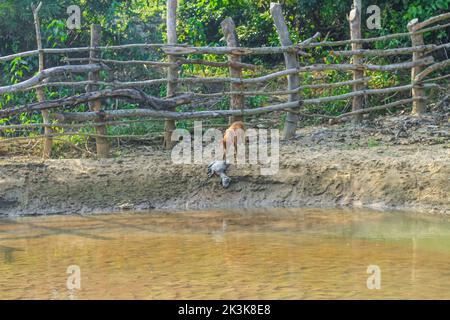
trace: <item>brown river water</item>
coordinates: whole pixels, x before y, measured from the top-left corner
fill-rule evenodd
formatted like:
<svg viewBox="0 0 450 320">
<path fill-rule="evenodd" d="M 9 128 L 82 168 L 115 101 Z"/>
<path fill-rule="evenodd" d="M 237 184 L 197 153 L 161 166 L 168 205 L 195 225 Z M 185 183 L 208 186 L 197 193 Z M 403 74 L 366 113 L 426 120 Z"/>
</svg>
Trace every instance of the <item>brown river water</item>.
<svg viewBox="0 0 450 320">
<path fill-rule="evenodd" d="M 450 299 L 450 218 L 412 215 L 404 213 L 385 213 L 360 210 L 272 209 L 256 210 L 161 213 L 155 212 L 144 214 L 125 213 L 113 215 L 61 216 L 11 218 L 0 218 L 0 299 L 383 299 Z M 369 276 L 368 266 L 379 266 L 379 290 L 367 284 Z M 70 266 L 80 267 L 75 282 L 66 283 L 75 276 L 67 273 Z M 78 283 L 79 287 L 74 288 L 72 283 Z"/>
</svg>

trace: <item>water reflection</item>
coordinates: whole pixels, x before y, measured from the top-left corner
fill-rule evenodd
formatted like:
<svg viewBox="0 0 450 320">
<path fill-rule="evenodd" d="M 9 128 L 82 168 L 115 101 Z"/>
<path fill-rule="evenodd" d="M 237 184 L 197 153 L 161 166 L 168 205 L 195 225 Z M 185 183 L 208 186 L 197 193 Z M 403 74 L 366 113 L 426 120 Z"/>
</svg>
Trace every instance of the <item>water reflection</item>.
<svg viewBox="0 0 450 320">
<path fill-rule="evenodd" d="M 0 299 L 34 298 L 55 299 L 206 299 L 272 299 L 413 298 L 450 298 L 450 219 L 394 213 L 340 210 L 286 209 L 261 210 L 131 214 L 88 216 L 59 216 L 0 220 Z M 369 290 L 366 286 L 368 265 L 378 265 L 382 273 L 382 290 Z M 81 268 L 81 290 L 66 289 L 67 269 L 72 264 Z"/>
<path fill-rule="evenodd" d="M 10 247 L 0 246 L 0 251 L 3 255 L 3 260 L 5 264 L 11 264 L 14 260 L 13 253 L 17 251 L 23 251 L 22 249 L 12 248 Z"/>
</svg>

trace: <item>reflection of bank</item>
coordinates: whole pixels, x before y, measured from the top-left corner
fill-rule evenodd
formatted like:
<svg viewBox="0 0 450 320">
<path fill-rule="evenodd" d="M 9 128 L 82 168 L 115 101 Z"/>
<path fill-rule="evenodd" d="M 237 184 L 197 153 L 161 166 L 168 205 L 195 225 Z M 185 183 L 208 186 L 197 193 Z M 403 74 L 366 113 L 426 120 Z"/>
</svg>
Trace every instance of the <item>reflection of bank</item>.
<svg viewBox="0 0 450 320">
<path fill-rule="evenodd" d="M 408 216 L 406 214 L 397 212 L 383 217 L 376 225 L 364 224 L 366 225 L 354 224 L 350 233 L 353 239 L 382 240 L 387 243 L 389 242 L 405 248 L 405 258 L 403 264 L 401 257 L 393 261 L 390 265 L 384 264 L 383 270 L 390 281 L 383 281 L 390 289 L 394 287 L 403 288 L 408 298 L 415 299 L 426 296 L 426 290 L 432 290 L 426 287 L 431 285 L 424 280 L 428 277 L 436 277 L 436 279 L 441 279 L 443 283 L 447 281 L 446 275 L 436 264 L 446 264 L 440 254 L 444 254 L 443 258 L 449 255 L 450 233 L 450 220 L 446 217 L 420 216 L 422 217 Z M 374 261 L 383 261 L 383 256 L 376 254 L 373 257 Z M 408 275 L 402 281 L 401 273 Z"/>
</svg>

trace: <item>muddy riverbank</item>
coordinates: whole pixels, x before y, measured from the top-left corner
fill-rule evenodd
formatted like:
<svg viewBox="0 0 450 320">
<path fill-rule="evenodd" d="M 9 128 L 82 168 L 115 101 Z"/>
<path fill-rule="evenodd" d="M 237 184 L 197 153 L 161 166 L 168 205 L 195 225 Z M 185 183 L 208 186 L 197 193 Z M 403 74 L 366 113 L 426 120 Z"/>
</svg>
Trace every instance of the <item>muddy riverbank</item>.
<svg viewBox="0 0 450 320">
<path fill-rule="evenodd" d="M 43 160 L 27 157 L 4 157 L 0 159 L 0 214 L 9 215 L 52 214 L 74 214 L 98 212 L 116 212 L 121 210 L 178 209 L 232 208 L 268 206 L 277 207 L 332 207 L 336 206 L 367 207 L 379 209 L 400 209 L 429 213 L 450 214 L 450 142 L 448 121 L 416 120 L 408 118 L 397 118 L 381 126 L 376 124 L 354 127 L 350 125 L 326 127 L 312 127 L 299 130 L 295 139 L 282 143 L 280 154 L 280 166 L 278 174 L 271 176 L 262 176 L 258 167 L 247 165 L 240 167 L 232 167 L 229 174 L 233 182 L 228 190 L 224 190 L 216 179 L 206 181 L 206 167 L 199 165 L 173 165 L 170 154 L 150 145 L 122 157 L 102 160 L 86 159 Z"/>
</svg>

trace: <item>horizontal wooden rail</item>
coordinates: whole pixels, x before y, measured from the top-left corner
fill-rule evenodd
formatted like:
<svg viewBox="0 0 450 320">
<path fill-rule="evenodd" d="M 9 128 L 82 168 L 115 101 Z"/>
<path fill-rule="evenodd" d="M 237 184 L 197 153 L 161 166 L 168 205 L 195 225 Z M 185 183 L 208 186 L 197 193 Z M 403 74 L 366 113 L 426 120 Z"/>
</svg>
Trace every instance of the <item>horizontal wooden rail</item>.
<svg viewBox="0 0 450 320">
<path fill-rule="evenodd" d="M 330 47 L 343 46 L 348 45 L 354 43 L 368 44 L 380 41 L 384 41 L 399 38 L 407 37 L 411 37 L 412 35 L 421 34 L 442 29 L 450 27 L 450 23 L 448 23 L 443 25 L 439 25 L 432 27 L 419 30 L 412 32 L 399 33 L 376 37 L 361 39 L 348 40 L 336 41 L 328 41 L 312 43 L 308 44 L 309 45 L 300 46 L 300 49 L 305 49 L 317 47 Z"/>
<path fill-rule="evenodd" d="M 62 99 L 31 104 L 12 109 L 8 109 L 0 110 L 0 117 L 5 117 L 25 112 L 39 111 L 41 110 L 55 108 L 62 106 L 66 107 L 73 106 L 93 100 L 112 97 L 134 99 L 138 101 L 151 102 L 153 105 L 153 109 L 113 110 L 100 113 L 108 119 L 108 114 L 112 115 L 117 118 L 124 117 L 142 116 L 153 117 L 160 119 L 168 115 L 169 119 L 184 119 L 183 115 L 187 115 L 187 119 L 196 117 L 192 115 L 198 113 L 200 118 L 217 117 L 239 115 L 240 110 L 227 110 L 234 113 L 223 113 L 222 110 L 218 111 L 207 111 L 176 113 L 166 113 L 165 109 L 169 109 L 174 106 L 189 103 L 191 99 L 191 95 L 180 96 L 172 99 L 163 99 L 153 100 L 157 98 L 141 96 L 146 94 L 132 90 L 120 89 L 122 90 L 105 90 Z M 303 105 L 316 104 L 321 104 L 333 101 L 343 100 L 357 96 L 381 94 L 411 90 L 414 84 L 409 85 L 379 89 L 370 89 L 358 91 L 340 95 L 320 98 L 307 99 L 297 102 Z M 242 115 L 250 115 L 275 111 L 285 109 L 278 107 L 264 107 L 253 109 Z M 90 113 L 76 113 L 82 121 L 93 120 L 90 118 L 86 119 L 81 115 L 86 114 L 90 117 L 97 112 Z M 424 88 L 435 88 L 436 84 L 423 84 Z M 59 120 L 67 120 L 66 116 L 60 116 Z M 293 107 L 289 104 L 281 104 L 287 108 Z M 173 116 L 178 113 L 180 116 Z M 215 115 L 219 112 L 218 116 Z"/>
<path fill-rule="evenodd" d="M 404 37 L 409 37 L 412 35 L 425 33 L 446 28 L 450 26 L 450 22 L 446 24 L 434 26 L 429 28 L 425 28 L 411 32 L 400 33 L 377 37 L 363 39 L 359 39 L 338 41 L 327 41 L 319 42 L 305 41 L 302 43 L 287 47 L 270 47 L 250 48 L 236 47 L 238 48 L 222 47 L 196 47 L 179 44 L 175 45 L 161 44 L 133 44 L 109 46 L 68 48 L 46 48 L 41 51 L 46 54 L 62 54 L 86 52 L 94 50 L 100 50 L 104 51 L 113 50 L 123 50 L 136 48 L 145 49 L 159 49 L 166 50 L 172 54 L 177 54 L 171 52 L 179 50 L 185 52 L 181 54 L 198 53 L 225 54 L 257 55 L 278 54 L 288 52 L 296 52 L 301 55 L 308 55 L 307 53 L 300 51 L 304 49 L 318 47 L 329 47 L 342 46 L 354 43 L 370 43 Z M 40 50 L 31 50 L 23 52 L 0 57 L 0 62 L 9 61 L 21 57 L 37 56 Z"/>
<path fill-rule="evenodd" d="M 433 57 L 427 57 L 414 62 L 408 62 L 386 65 L 377 65 L 363 64 L 359 65 L 349 64 L 320 64 L 308 66 L 276 72 L 263 76 L 255 78 L 242 79 L 225 77 L 185 78 L 180 78 L 175 81 L 178 83 L 187 83 L 191 84 L 200 83 L 224 83 L 249 84 L 255 84 L 267 82 L 281 77 L 288 76 L 293 74 L 309 72 L 333 70 L 338 71 L 368 70 L 375 71 L 390 71 L 406 69 L 410 69 L 415 66 L 432 64 L 434 61 Z M 155 79 L 139 81 L 122 82 L 118 81 L 111 82 L 103 81 L 91 82 L 93 81 L 62 82 L 44 83 L 33 86 L 23 86 L 15 91 L 24 91 L 41 87 L 60 86 L 84 86 L 90 84 L 94 84 L 106 86 L 125 88 L 142 87 L 167 83 L 168 79 L 164 78 L 162 79 Z"/>
<path fill-rule="evenodd" d="M 322 118 L 330 120 L 338 120 L 357 115 L 365 114 L 377 111 L 381 111 L 387 109 L 407 105 L 417 100 L 423 100 L 419 98 L 411 98 L 409 99 L 405 99 L 401 100 L 391 103 L 379 106 L 368 108 L 358 110 L 345 113 L 338 116 L 332 116 L 320 114 L 308 113 L 303 112 L 299 111 L 290 111 L 305 117 Z"/>
<path fill-rule="evenodd" d="M 67 73 L 86 73 L 100 70 L 104 67 L 98 64 L 91 64 L 87 65 L 81 65 L 61 66 L 47 69 L 40 72 L 33 77 L 23 82 L 12 85 L 0 87 L 0 94 L 11 93 L 22 91 L 34 87 L 42 81 L 52 76 Z"/>
<path fill-rule="evenodd" d="M 226 95 L 240 94 L 246 96 L 269 95 L 283 95 L 295 93 L 305 89 L 319 89 L 336 88 L 349 85 L 352 85 L 356 83 L 367 83 L 372 77 L 366 77 L 359 80 L 354 80 L 332 83 L 314 84 L 301 86 L 293 90 L 269 91 L 249 91 L 245 90 L 241 91 L 226 91 L 208 94 L 206 93 L 191 92 L 194 96 L 203 97 L 218 97 Z M 31 90 L 42 87 L 71 87 L 91 85 L 102 85 L 108 87 L 137 87 L 145 85 L 158 84 L 164 83 L 164 79 L 149 80 L 138 82 L 127 83 L 115 82 L 91 81 L 65 82 L 47 82 L 25 90 Z"/>
<path fill-rule="evenodd" d="M 75 96 L 48 101 L 37 102 L 13 108 L 4 109 L 0 110 L 0 118 L 3 118 L 18 114 L 25 112 L 30 112 L 56 108 L 61 107 L 72 107 L 92 101 L 108 98 L 119 98 L 131 100 L 140 103 L 141 107 L 152 108 L 156 110 L 169 109 L 181 105 L 189 103 L 192 99 L 192 95 L 183 95 L 171 98 L 162 99 L 150 96 L 139 90 L 133 89 L 105 89 L 105 90 L 90 92 Z"/>
<path fill-rule="evenodd" d="M 351 23 L 351 40 L 319 42 L 320 32 L 298 44 L 292 44 L 278 18 L 274 19 L 282 46 L 249 48 L 239 47 L 237 41 L 227 41 L 228 47 L 192 46 L 169 41 L 170 45 L 145 43 L 108 46 L 101 46 L 99 32 L 92 31 L 90 46 L 77 48 L 43 48 L 40 43 L 39 22 L 35 23 L 37 27 L 38 49 L 0 57 L 0 63 L 23 57 L 39 56 L 39 72 L 23 82 L 0 87 L 0 95 L 33 90 L 38 93 L 38 102 L 15 107 L 7 107 L 0 110 L 0 119 L 12 116 L 15 123 L 17 114 L 39 112 L 46 114 L 56 111 L 48 118 L 44 117 L 42 123 L 0 125 L 0 134 L 8 138 L 0 138 L 0 143 L 21 139 L 28 140 L 24 135 L 25 130 L 45 128 L 45 135 L 32 137 L 46 139 L 72 135 L 83 135 L 97 138 L 97 146 L 108 146 L 107 138 L 144 138 L 136 135 L 107 135 L 106 126 L 122 126 L 144 121 L 149 118 L 165 120 L 167 125 L 175 120 L 254 116 L 267 113 L 287 111 L 297 121 L 297 115 L 323 118 L 335 121 L 350 117 L 358 118 L 363 114 L 413 104 L 413 114 L 419 104 L 423 106 L 421 114 L 426 110 L 426 89 L 437 88 L 448 92 L 450 86 L 435 82 L 450 78 L 442 72 L 438 78 L 426 79 L 433 73 L 450 66 L 450 59 L 435 63 L 430 53 L 450 47 L 450 43 L 425 45 L 422 34 L 433 31 L 448 28 L 450 24 L 433 25 L 450 18 L 450 13 L 445 13 L 419 23 L 417 19 L 408 24 L 408 32 L 363 39 L 358 29 L 360 22 Z M 364 96 L 390 94 L 399 92 L 402 100 L 374 107 L 363 108 L 362 101 L 357 109 L 353 104 L 353 111 L 334 116 L 323 114 L 306 113 L 303 107 L 307 105 L 318 105 L 351 99 L 361 101 Z M 110 70 L 112 66 L 148 66 L 168 69 L 169 78 L 151 79 L 139 81 L 115 80 L 117 73 L 111 73 L 100 80 L 100 70 Z M 411 83 L 376 89 L 368 89 L 366 85 L 372 77 L 364 77 L 364 71 L 386 72 L 412 69 Z M 284 54 L 288 61 L 287 69 L 267 74 L 242 73 L 242 69 L 262 71 L 260 66 L 241 62 L 241 56 L 267 55 Z M 102 59 L 101 52 L 124 50 L 128 49 L 157 50 L 168 56 L 168 61 Z M 320 48 L 327 50 L 334 47 L 344 47 L 331 53 L 335 56 L 352 58 L 351 63 L 299 65 L 299 56 L 312 57 L 307 49 Z M 355 79 L 331 83 L 299 84 L 296 80 L 301 73 L 319 73 L 323 71 L 353 72 Z M 222 77 L 183 77 L 182 65 L 201 65 L 218 68 L 231 68 L 231 75 Z M 87 93 L 46 101 L 43 87 L 86 86 Z M 289 101 L 245 110 L 244 96 L 259 96 L 278 96 L 289 95 Z M 213 110 L 209 107 L 204 111 L 196 111 L 204 100 L 199 98 L 216 98 L 209 101 L 218 101 L 227 96 L 241 99 L 240 107 L 236 108 L 232 98 L 231 110 Z M 411 37 L 411 47 L 381 49 L 363 49 L 363 45 L 402 37 Z M 413 54 L 413 61 L 377 65 L 364 62 L 363 56 L 383 57 Z M 347 90 L 337 95 L 316 97 L 305 99 L 298 94 L 304 90 L 318 90 L 344 87 L 353 85 L 352 90 Z M 105 99 L 124 100 L 137 105 L 137 109 L 102 110 L 101 101 Z M 67 56 L 62 60 L 70 65 L 44 69 L 44 55 L 62 54 Z M 153 85 L 167 85 L 167 98 L 163 99 L 149 95 L 137 88 Z M 289 83 L 287 90 L 262 90 L 264 84 L 286 77 Z M 225 88 L 230 87 L 228 92 L 179 92 L 184 91 L 200 91 L 205 85 L 219 83 Z M 65 81 L 65 73 L 89 73 L 89 80 L 83 77 L 81 81 Z M 228 61 L 210 61 L 196 55 L 228 55 Z M 69 109 L 88 102 L 90 107 L 89 112 L 71 112 Z M 76 128 L 96 128 L 96 134 L 76 132 Z M 355 0 L 353 12 L 355 17 L 360 13 Z M 80 53 L 89 53 L 89 57 L 78 57 Z M 178 112 L 176 107 L 182 105 L 184 112 Z M 171 134 L 166 125 L 166 140 Z M 344 50 L 345 46 L 352 44 L 351 50 Z M 403 92 L 411 92 L 412 98 L 404 98 L 411 95 Z M 282 6 L 276 5 L 280 14 Z M 393 100 L 387 97 L 384 102 Z"/>
<path fill-rule="evenodd" d="M 255 115 L 290 109 L 300 108 L 302 104 L 300 100 L 295 102 L 290 102 L 264 107 L 257 108 L 253 109 L 233 110 L 198 111 L 188 112 L 158 111 L 159 110 L 143 109 L 117 110 L 105 111 L 101 113 L 101 117 L 104 119 L 112 119 L 132 117 L 149 117 L 157 119 L 171 119 L 175 120 L 192 119 L 218 118 L 222 117 Z M 66 122 L 71 121 L 95 121 L 100 115 L 99 113 L 93 112 L 78 113 L 57 113 L 53 115 L 60 121 Z"/>
<path fill-rule="evenodd" d="M 405 55 L 409 55 L 415 52 L 430 52 L 435 51 L 441 49 L 450 47 L 450 43 L 439 45 L 426 45 L 411 47 L 380 50 L 363 49 L 359 50 L 339 51 L 332 51 L 331 54 L 337 56 L 351 56 L 355 55 L 376 56 L 382 56 Z"/>
<path fill-rule="evenodd" d="M 101 122 L 89 122 L 80 124 L 66 123 L 58 123 L 56 122 L 51 124 L 37 123 L 22 124 L 4 125 L 0 125 L 0 132 L 11 130 L 33 129 L 45 127 L 49 127 L 53 129 L 58 129 L 65 128 L 72 129 L 101 126 L 127 126 L 131 124 L 141 123 L 148 122 L 148 119 L 138 119 L 134 120 L 111 121 Z"/>
<path fill-rule="evenodd" d="M 53 129 L 71 129 L 90 128 L 98 126 L 113 126 L 117 127 L 124 126 L 128 126 L 132 124 L 145 123 L 150 120 L 147 118 L 140 118 L 142 119 L 110 121 L 100 122 L 73 123 L 58 123 L 56 122 L 52 124 L 36 123 L 25 124 L 9 125 L 0 125 L 0 132 L 9 131 L 22 131 L 25 129 L 34 129 L 46 127 L 49 127 Z M 212 124 L 208 127 L 216 127 L 227 128 L 229 124 Z M 149 131 L 155 133 L 164 133 L 164 130 L 157 131 Z M 0 136 L 0 144 L 2 140 Z"/>
<path fill-rule="evenodd" d="M 411 98 L 409 99 L 405 99 L 394 102 L 384 105 L 367 108 L 342 114 L 343 115 L 336 116 L 336 119 L 341 119 L 359 114 L 365 114 L 377 111 L 381 111 L 387 109 L 405 105 L 408 105 L 415 101 L 420 100 L 422 100 L 422 98 Z"/>
<path fill-rule="evenodd" d="M 406 85 L 379 89 L 368 89 L 357 91 L 352 92 L 340 95 L 319 98 L 315 98 L 303 100 L 304 105 L 308 105 L 321 104 L 335 101 L 344 100 L 358 96 L 372 95 L 385 94 L 395 92 L 400 92 L 412 90 L 413 86 L 411 83 L 410 85 Z M 424 84 L 424 88 L 435 88 L 439 86 L 432 84 Z"/>
<path fill-rule="evenodd" d="M 428 65 L 433 63 L 434 60 L 432 56 L 412 62 L 408 62 L 386 65 L 379 65 L 363 64 L 359 65 L 351 64 L 320 64 L 285 70 L 254 78 L 243 79 L 237 78 L 226 77 L 180 78 L 175 81 L 178 83 L 191 84 L 202 83 L 200 84 L 215 83 L 253 84 L 268 82 L 277 78 L 300 73 L 332 70 L 339 71 L 367 70 L 374 71 L 390 71 L 406 69 L 410 69 L 415 66 Z M 28 80 L 20 84 L 14 85 L 14 92 L 21 91 L 25 91 L 42 87 L 59 86 L 82 86 L 92 84 L 113 87 L 128 88 L 158 85 L 167 83 L 168 79 L 155 79 L 139 81 L 124 82 L 116 81 L 112 82 L 102 81 L 56 82 L 35 84 L 46 78 L 42 75 L 32 81 Z M 0 87 L 0 93 L 6 93 L 10 92 L 5 89 L 9 87 Z"/>
<path fill-rule="evenodd" d="M 78 132 L 75 133 L 71 132 L 62 133 L 47 135 L 41 135 L 25 137 L 16 137 L 0 139 L 0 144 L 2 144 L 19 141 L 26 141 L 42 139 L 51 138 L 54 140 L 58 140 L 64 142 L 69 143 L 69 141 L 60 139 L 60 138 L 70 136 L 81 136 L 93 138 L 102 138 L 121 139 L 125 139 L 148 140 L 153 140 L 160 137 L 154 134 L 150 135 L 151 134 L 141 135 L 105 135 L 92 133 Z M 70 143 L 71 146 L 75 146 L 75 148 L 81 151 L 86 151 L 81 149 L 74 144 Z"/>
<path fill-rule="evenodd" d="M 164 47 L 169 47 L 172 45 L 164 44 L 150 44 L 144 43 L 142 44 L 133 44 L 121 45 L 109 46 L 89 47 L 61 48 L 45 48 L 40 51 L 46 54 L 59 54 L 78 53 L 94 51 L 106 51 L 110 50 L 115 51 L 115 50 L 138 49 L 160 49 Z M 39 54 L 40 50 L 30 50 L 30 51 L 19 53 L 13 54 L 6 56 L 0 57 L 0 62 L 3 62 L 15 59 L 21 57 L 35 56 Z M 184 45 L 175 45 L 178 47 Z"/>
<path fill-rule="evenodd" d="M 76 96 L 49 101 L 38 102 L 10 109 L 6 109 L 0 110 L 0 117 L 4 118 L 10 116 L 26 112 L 38 111 L 61 107 L 73 107 L 91 101 L 108 98 L 119 98 L 131 100 L 139 103 L 153 109 L 149 114 L 154 111 L 158 111 L 172 108 L 176 106 L 190 103 L 195 94 L 191 93 L 168 99 L 161 99 L 150 96 L 139 90 L 133 89 L 108 89 L 100 91 L 92 92 Z M 320 104 L 333 101 L 342 100 L 357 96 L 389 93 L 409 90 L 413 88 L 414 84 L 378 89 L 371 89 L 356 91 L 342 95 L 319 98 L 303 100 L 302 104 Z M 435 84 L 422 84 L 424 88 L 440 87 Z"/>
<path fill-rule="evenodd" d="M 442 80 L 446 80 L 446 79 L 450 78 L 450 74 L 448 74 L 446 75 L 437 77 L 424 80 L 421 82 L 428 83 L 433 82 L 437 82 Z"/>
<path fill-rule="evenodd" d="M 446 13 L 436 16 L 433 17 L 420 23 L 415 24 L 413 28 L 412 27 L 413 31 L 421 30 L 430 25 L 438 22 L 444 20 L 450 19 L 450 13 Z"/>
<path fill-rule="evenodd" d="M 450 59 L 443 61 L 432 65 L 427 68 L 420 73 L 415 77 L 414 82 L 419 82 L 425 79 L 428 75 L 432 73 L 448 66 L 450 66 Z"/>
<path fill-rule="evenodd" d="M 360 110 L 354 112 L 350 112 L 337 116 L 330 116 L 319 114 L 314 114 L 301 112 L 291 111 L 300 115 L 308 117 L 316 117 L 330 119 L 340 119 L 352 116 L 356 114 L 361 114 L 370 113 L 375 111 L 379 111 L 398 106 L 409 104 L 418 99 L 405 99 L 384 105 Z M 148 119 L 137 119 L 139 120 L 115 121 L 95 122 L 91 122 L 79 124 L 54 123 L 50 126 L 55 129 L 62 128 L 80 128 L 93 127 L 101 125 L 116 126 L 127 126 L 136 123 L 148 122 Z M 47 126 L 49 126 L 43 123 L 32 123 L 34 124 L 12 125 L 6 125 L 0 126 L 0 131 L 40 128 Z M 15 138 L 0 139 L 0 143 L 7 140 L 14 140 L 19 137 L 13 137 Z M 108 135 L 104 137 L 114 138 L 114 135 Z M 59 116 L 60 120 L 62 118 L 68 119 L 69 117 Z M 71 135 L 75 133 L 69 133 Z M 83 133 L 79 134 L 83 136 Z M 45 135 L 41 136 L 45 138 Z M 23 138 L 27 140 L 27 137 Z"/>
<path fill-rule="evenodd" d="M 293 52 L 303 56 L 309 56 L 309 54 L 300 50 L 299 48 L 295 46 L 289 47 L 261 47 L 257 48 L 231 47 L 178 47 L 162 48 L 165 54 L 172 55 L 204 54 L 223 55 L 230 55 L 230 54 L 243 56 L 246 55 L 261 55 L 278 54 L 282 54 L 286 52 Z"/>
<path fill-rule="evenodd" d="M 308 54 L 300 50 L 299 45 L 284 47 L 262 47 L 250 48 L 238 47 L 234 48 L 230 47 L 195 47 L 187 45 L 177 44 L 178 45 L 158 44 L 134 44 L 110 46 L 88 47 L 64 48 L 46 48 L 41 50 L 46 54 L 61 54 L 76 53 L 89 52 L 93 50 L 102 51 L 113 50 L 111 51 L 130 49 L 136 48 L 145 49 L 157 48 L 163 50 L 166 54 L 175 55 L 198 54 L 213 54 L 226 55 L 230 54 L 245 55 L 257 55 L 280 54 L 287 52 L 297 52 L 298 54 L 308 56 Z M 25 52 L 0 57 L 0 62 L 10 61 L 16 58 L 23 57 L 35 56 L 39 54 L 39 50 L 33 50 Z"/>
<path fill-rule="evenodd" d="M 58 113 L 53 115 L 60 121 L 68 122 L 73 121 L 77 122 L 94 121 L 100 116 L 104 119 L 113 119 L 135 117 L 147 117 L 157 119 L 173 119 L 177 120 L 215 118 L 227 117 L 235 115 L 256 115 L 266 113 L 289 110 L 295 113 L 297 109 L 304 105 L 315 104 L 319 99 L 309 99 L 301 101 L 288 102 L 270 106 L 253 109 L 235 110 L 202 111 L 194 112 L 183 112 L 161 111 L 145 109 L 119 110 L 105 111 L 100 114 L 93 112 Z M 421 98 L 411 98 L 397 101 L 386 105 L 369 108 L 347 113 L 336 117 L 326 116 L 330 119 L 339 119 L 358 114 L 363 114 L 408 104 Z M 318 115 L 310 114 L 310 116 L 322 116 Z M 301 111 L 296 113 L 304 115 Z"/>
<path fill-rule="evenodd" d="M 364 77 L 366 78 L 356 80 L 342 81 L 344 82 L 328 83 L 319 84 L 303 85 L 291 90 L 267 91 L 245 91 L 247 90 L 239 91 L 227 91 L 207 94 L 203 93 L 192 93 L 196 96 L 203 97 L 220 97 L 225 95 L 229 95 L 238 94 L 246 96 L 256 96 L 261 95 L 265 96 L 276 95 L 287 95 L 299 92 L 306 89 L 313 89 L 311 90 L 324 89 L 337 88 L 351 85 L 361 83 L 366 83 L 370 81 L 371 77 Z"/>
<path fill-rule="evenodd" d="M 191 64 L 198 65 L 202 65 L 216 67 L 227 68 L 231 67 L 238 68 L 253 70 L 257 69 L 260 67 L 255 65 L 246 63 L 232 61 L 222 62 L 209 61 L 202 59 L 190 59 L 178 58 L 177 60 L 178 64 L 183 65 L 187 65 Z"/>
<path fill-rule="evenodd" d="M 256 70 L 258 66 L 251 64 L 235 62 L 221 62 L 209 61 L 201 59 L 178 59 L 176 63 L 163 62 L 142 60 L 123 60 L 101 59 L 79 58 L 64 58 L 63 61 L 66 62 L 86 62 L 90 61 L 99 62 L 107 64 L 128 65 L 147 65 L 164 68 L 174 67 L 191 64 L 194 65 L 204 65 L 208 66 L 225 68 L 234 67 L 245 69 Z"/>
<path fill-rule="evenodd" d="M 65 62 L 88 62 L 92 61 L 98 63 L 112 64 L 129 65 L 137 64 L 140 65 L 149 65 L 159 67 L 167 67 L 167 68 L 173 65 L 172 63 L 154 61 L 140 60 L 123 60 L 125 61 L 109 59 L 89 58 L 63 58 L 62 61 Z"/>
</svg>

